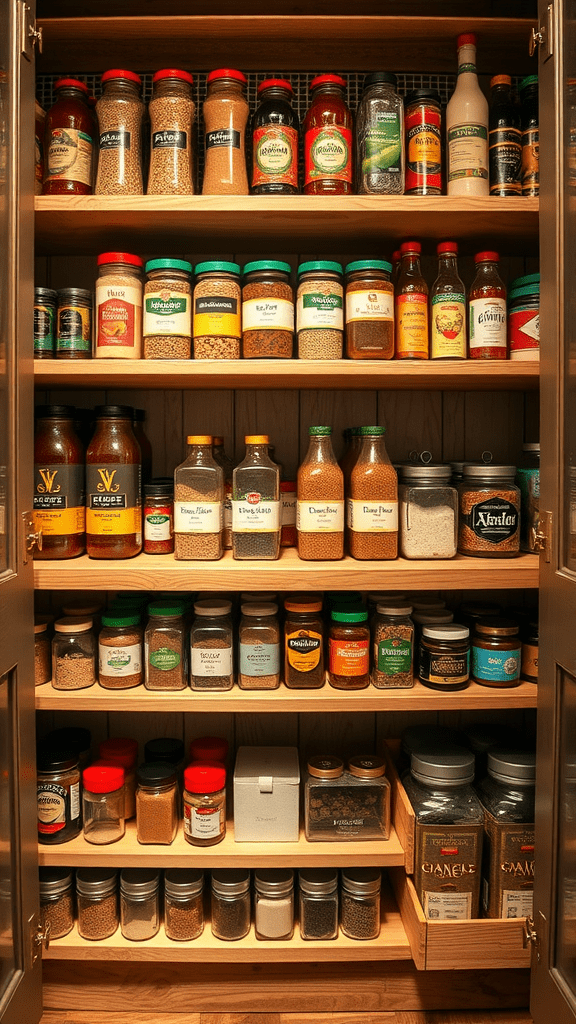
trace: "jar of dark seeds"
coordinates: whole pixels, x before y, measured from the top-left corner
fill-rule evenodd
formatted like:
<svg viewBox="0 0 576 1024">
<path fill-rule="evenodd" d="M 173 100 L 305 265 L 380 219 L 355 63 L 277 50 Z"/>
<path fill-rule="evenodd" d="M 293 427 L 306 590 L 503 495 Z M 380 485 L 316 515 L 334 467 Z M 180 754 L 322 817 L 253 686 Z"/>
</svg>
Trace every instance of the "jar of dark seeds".
<svg viewBox="0 0 576 1024">
<path fill-rule="evenodd" d="M 246 449 L 245 459 L 233 470 L 232 528 L 233 558 L 238 559 L 271 560 L 279 559 L 281 526 L 280 515 L 280 468 L 270 458 L 268 453 L 269 435 L 249 435 L 245 437 Z"/>
<path fill-rule="evenodd" d="M 160 922 L 160 900 L 159 896 L 160 872 L 154 869 L 123 869 L 120 875 L 120 911 L 121 931 L 124 938 L 134 941 L 143 941 L 153 938 L 159 930 Z"/>
<path fill-rule="evenodd" d="M 82 619 L 82 617 L 68 616 L 56 621 L 54 626 L 55 634 L 52 643 L 52 687 L 62 690 L 73 690 L 91 687 L 96 681 L 96 641 L 92 628 L 92 619 Z"/>
<path fill-rule="evenodd" d="M 234 683 L 233 650 L 233 635 L 231 614 L 232 602 L 224 600 L 205 600 L 194 603 L 195 620 L 192 625 L 190 635 L 190 660 L 191 664 L 190 685 L 193 690 L 230 690 Z"/>
<path fill-rule="evenodd" d="M 338 873 L 336 869 L 328 868 L 309 868 L 299 870 L 299 918 L 301 938 L 307 940 L 330 940 L 338 937 Z"/>
<path fill-rule="evenodd" d="M 245 937 L 250 929 L 250 913 L 251 909 L 250 890 L 250 871 L 246 869 L 221 869 L 212 871 L 211 880 L 212 889 L 211 896 L 211 929 L 214 936 L 223 940 L 232 941 L 239 940 Z"/>
<path fill-rule="evenodd" d="M 34 667 L 35 687 L 51 681 L 51 643 L 48 630 L 49 623 L 35 618 L 34 631 Z"/>
<path fill-rule="evenodd" d="M 360 940 L 368 940 L 377 938 L 380 931 L 380 907 L 381 873 L 380 868 L 369 867 L 365 868 L 348 868 L 342 871 L 341 909 L 341 928 L 343 933 L 350 938 Z"/>
<path fill-rule="evenodd" d="M 187 675 L 187 633 L 183 606 L 176 602 L 168 604 L 157 602 L 148 606 L 149 621 L 145 633 L 145 687 L 150 690 L 181 690 L 186 688 L 188 680 Z"/>
<path fill-rule="evenodd" d="M 49 934 L 50 940 L 61 938 L 72 930 L 74 923 L 74 909 L 73 876 L 72 870 L 67 867 L 40 867 L 39 872 L 40 902 L 40 910 L 44 928 L 48 925 L 50 930 Z"/>
<path fill-rule="evenodd" d="M 412 607 L 408 605 L 395 606 L 378 603 L 373 628 L 373 665 L 371 681 L 376 688 L 408 688 L 414 686 L 413 664 L 414 660 L 414 625 L 411 618 Z"/>
<path fill-rule="evenodd" d="M 144 359 L 189 359 L 191 355 L 192 331 L 192 296 L 191 282 L 192 264 L 186 261 L 177 259 L 153 259 L 145 264 L 146 282 L 144 289 L 144 308 L 143 325 Z"/>
<path fill-rule="evenodd" d="M 102 941 L 115 933 L 119 923 L 117 871 L 112 868 L 79 868 L 76 873 L 76 888 L 78 912 L 78 933 L 82 938 L 94 941 Z"/>
<path fill-rule="evenodd" d="M 204 872 L 196 869 L 171 869 L 164 872 L 164 925 L 166 936 L 174 941 L 190 941 L 199 937 L 202 933 L 204 926 L 203 897 Z"/>
</svg>

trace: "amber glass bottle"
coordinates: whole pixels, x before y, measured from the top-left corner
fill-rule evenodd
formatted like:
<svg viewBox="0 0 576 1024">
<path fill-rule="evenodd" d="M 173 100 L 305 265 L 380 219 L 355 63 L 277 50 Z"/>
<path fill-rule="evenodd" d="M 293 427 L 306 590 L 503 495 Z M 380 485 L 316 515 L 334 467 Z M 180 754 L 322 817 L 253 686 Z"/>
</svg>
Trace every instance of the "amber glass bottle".
<svg viewBox="0 0 576 1024">
<path fill-rule="evenodd" d="M 401 245 L 401 265 L 396 290 L 395 304 L 396 308 L 396 358 L 427 359 L 429 352 L 428 287 L 421 273 L 420 262 L 421 245 L 417 242 L 406 242 Z"/>
<path fill-rule="evenodd" d="M 306 560 L 337 560 L 342 558 L 344 553 L 344 480 L 342 471 L 338 465 L 331 444 L 331 426 L 314 426 L 309 428 L 309 447 L 305 458 L 298 470 L 297 481 L 297 541 L 299 558 Z"/>
<path fill-rule="evenodd" d="M 93 134 L 94 122 L 88 103 L 89 90 L 85 84 L 75 79 L 64 78 L 55 82 L 56 101 L 47 114 L 45 126 L 45 142 L 44 149 L 45 159 L 44 182 L 42 191 L 44 195 L 55 195 L 68 194 L 83 195 L 92 193 Z"/>
<path fill-rule="evenodd" d="M 133 408 L 126 406 L 109 405 L 96 408 L 96 429 L 86 453 L 86 500 L 87 552 L 90 557 L 105 559 L 120 559 L 132 557 L 140 552 L 142 546 L 141 486 L 141 450 L 132 428 Z"/>
<path fill-rule="evenodd" d="M 34 531 L 42 530 L 42 550 L 35 549 L 34 558 L 39 560 L 73 558 L 85 552 L 85 545 L 84 448 L 73 426 L 74 409 L 70 406 L 51 405 L 38 407 L 34 452 Z"/>
<path fill-rule="evenodd" d="M 327 194 L 351 194 L 353 190 L 352 131 L 352 116 L 344 100 L 345 80 L 336 74 L 317 76 L 310 84 L 312 99 L 304 121 L 304 154 L 305 172 L 304 193 L 308 195 Z"/>
<path fill-rule="evenodd" d="M 357 459 L 351 471 L 347 503 L 347 523 L 350 554 L 356 559 L 395 559 L 398 554 L 398 490 L 397 475 L 387 454 L 384 440 L 385 428 L 378 426 L 360 428 L 362 443 Z"/>
</svg>

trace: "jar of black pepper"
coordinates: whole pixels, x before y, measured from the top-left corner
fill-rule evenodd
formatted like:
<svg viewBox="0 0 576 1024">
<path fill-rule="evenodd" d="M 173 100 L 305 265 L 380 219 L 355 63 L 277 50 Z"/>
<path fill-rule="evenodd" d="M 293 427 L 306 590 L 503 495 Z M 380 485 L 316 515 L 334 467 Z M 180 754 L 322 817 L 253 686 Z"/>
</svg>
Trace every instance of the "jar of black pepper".
<svg viewBox="0 0 576 1024">
<path fill-rule="evenodd" d="M 117 870 L 109 868 L 81 868 L 76 871 L 76 888 L 78 912 L 78 933 L 82 938 L 93 941 L 102 941 L 115 933 L 119 924 L 118 891 Z"/>
<path fill-rule="evenodd" d="M 305 940 L 332 940 L 338 937 L 338 912 L 339 908 L 338 887 L 338 870 L 330 868 L 309 868 L 299 870 L 299 921 L 301 938 Z"/>
<path fill-rule="evenodd" d="M 40 750 L 37 757 L 37 773 L 38 840 L 41 845 L 58 845 L 74 839 L 81 832 L 80 774 L 77 755 L 71 750 L 51 748 L 46 747 Z"/>
<path fill-rule="evenodd" d="M 250 890 L 250 870 L 242 869 L 221 869 L 212 871 L 211 880 L 212 885 L 211 894 L 211 929 L 214 936 L 220 939 L 231 941 L 239 940 L 245 937 L 250 929 L 250 913 L 251 909 Z"/>
<path fill-rule="evenodd" d="M 203 892 L 204 884 L 204 872 L 197 869 L 171 869 L 164 872 L 164 925 L 166 936 L 173 941 L 192 941 L 200 936 L 204 928 Z"/>
<path fill-rule="evenodd" d="M 58 294 L 55 290 L 39 287 L 34 289 L 34 359 L 50 359 L 54 357 L 56 313 Z"/>
<path fill-rule="evenodd" d="M 243 273 L 242 306 L 242 345 L 244 358 L 292 358 L 294 331 L 294 293 L 290 282 L 291 266 L 284 262 L 267 260 L 252 262 L 245 265 Z"/>
<path fill-rule="evenodd" d="M 448 692 L 464 689 L 469 685 L 470 665 L 470 632 L 467 627 L 451 623 L 423 626 L 419 650 L 419 678 L 422 683 L 432 689 Z"/>
<path fill-rule="evenodd" d="M 74 923 L 74 908 L 73 875 L 72 870 L 67 867 L 40 867 L 39 872 L 40 911 L 44 929 L 49 928 L 49 940 L 61 938 L 72 930 Z"/>
<path fill-rule="evenodd" d="M 488 618 L 480 620 L 476 623 L 472 644 L 470 675 L 472 679 L 481 684 L 498 688 L 512 687 L 518 685 L 520 680 L 522 645 L 519 635 L 519 624 L 510 618 Z"/>
<path fill-rule="evenodd" d="M 371 867 L 342 869 L 341 909 L 341 928 L 343 933 L 350 938 L 358 940 L 368 940 L 377 938 L 380 932 L 380 908 L 381 872 L 379 868 Z"/>
<path fill-rule="evenodd" d="M 92 313 L 93 301 L 92 292 L 88 290 L 75 288 L 66 288 L 58 291 L 57 325 L 56 330 L 56 358 L 65 359 L 87 359 L 92 357 Z"/>
<path fill-rule="evenodd" d="M 346 309 L 345 313 L 346 333 L 346 355 L 352 359 L 392 359 L 394 355 L 394 290 L 391 280 L 392 265 L 386 261 L 370 260 L 361 260 L 347 264 L 345 269 L 346 279 Z"/>
<path fill-rule="evenodd" d="M 335 688 L 346 690 L 355 690 L 367 687 L 370 681 L 369 673 L 370 633 L 367 623 L 368 613 L 363 610 L 332 611 L 332 620 L 329 639 L 329 684 Z"/>
<path fill-rule="evenodd" d="M 142 941 L 153 938 L 159 930 L 160 924 L 160 900 L 159 896 L 160 872 L 154 869 L 123 869 L 120 875 L 120 896 L 121 930 L 124 938 L 134 941 Z"/>
</svg>

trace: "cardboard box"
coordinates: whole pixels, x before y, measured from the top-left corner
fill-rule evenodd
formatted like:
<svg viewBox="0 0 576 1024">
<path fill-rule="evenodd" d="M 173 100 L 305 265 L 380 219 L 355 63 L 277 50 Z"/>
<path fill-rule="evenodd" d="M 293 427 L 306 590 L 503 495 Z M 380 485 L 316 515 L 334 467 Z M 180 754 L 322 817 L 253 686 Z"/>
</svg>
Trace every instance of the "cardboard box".
<svg viewBox="0 0 576 1024">
<path fill-rule="evenodd" d="M 299 790 L 300 776 L 298 752 L 297 747 L 243 746 L 238 749 L 234 773 L 234 833 L 236 842 L 297 842 L 299 838 Z"/>
</svg>

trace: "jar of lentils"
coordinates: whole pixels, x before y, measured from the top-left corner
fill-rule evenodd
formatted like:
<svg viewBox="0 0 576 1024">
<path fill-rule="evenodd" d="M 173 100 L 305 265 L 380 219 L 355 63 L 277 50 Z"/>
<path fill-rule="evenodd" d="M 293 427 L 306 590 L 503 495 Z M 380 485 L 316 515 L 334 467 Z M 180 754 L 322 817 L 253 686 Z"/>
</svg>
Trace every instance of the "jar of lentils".
<svg viewBox="0 0 576 1024">
<path fill-rule="evenodd" d="M 391 281 L 392 265 L 386 261 L 370 260 L 362 260 L 349 263 L 346 267 L 346 353 L 349 359 L 392 359 L 394 355 L 394 289 Z"/>
<path fill-rule="evenodd" d="M 244 358 L 291 358 L 292 354 L 294 333 L 294 298 L 290 278 L 291 269 L 288 263 L 277 261 L 258 261 L 245 264 L 242 297 L 242 338 Z"/>
<path fill-rule="evenodd" d="M 464 480 L 459 486 L 459 528 L 458 551 L 462 554 L 478 557 L 506 558 L 518 554 L 520 545 L 520 490 L 515 483 L 516 466 L 489 465 L 464 465 Z"/>
<path fill-rule="evenodd" d="M 151 132 L 150 167 L 146 194 L 194 194 L 194 143 L 193 126 L 195 118 L 195 105 L 192 92 L 193 78 L 189 72 L 176 69 L 162 69 L 154 74 L 152 85 L 153 92 L 149 105 L 149 112 Z"/>
<path fill-rule="evenodd" d="M 74 908 L 73 877 L 72 870 L 67 867 L 41 867 L 39 879 L 40 897 L 40 911 L 44 927 L 49 924 L 49 940 L 61 938 L 72 930 L 74 923 Z"/>
<path fill-rule="evenodd" d="M 194 292 L 193 328 L 194 350 L 194 359 L 240 359 L 241 321 L 241 307 L 240 264 L 222 261 L 210 261 L 197 264 L 195 269 L 196 281 Z"/>
<path fill-rule="evenodd" d="M 102 77 L 103 92 L 96 105 L 99 131 L 99 146 L 98 167 L 95 190 L 95 195 L 141 195 L 143 191 L 142 158 L 142 124 L 144 112 L 144 105 L 140 96 L 141 80 L 133 71 L 114 69 L 105 72 Z"/>
<path fill-rule="evenodd" d="M 298 274 L 296 325 L 298 344 L 298 359 L 341 359 L 343 352 L 344 323 L 343 310 L 343 269 L 341 264 L 333 261 L 313 261 L 300 264 Z"/>
<path fill-rule="evenodd" d="M 94 941 L 102 941 L 115 933 L 119 925 L 117 872 L 114 868 L 79 868 L 76 873 L 76 886 L 78 913 L 78 933 L 82 938 Z"/>
<path fill-rule="evenodd" d="M 191 355 L 192 331 L 192 316 L 191 305 L 192 295 L 191 282 L 192 264 L 186 261 L 177 259 L 157 259 L 146 262 L 145 269 L 147 278 L 144 290 L 144 314 L 143 321 L 144 359 L 189 359 Z"/>
</svg>

